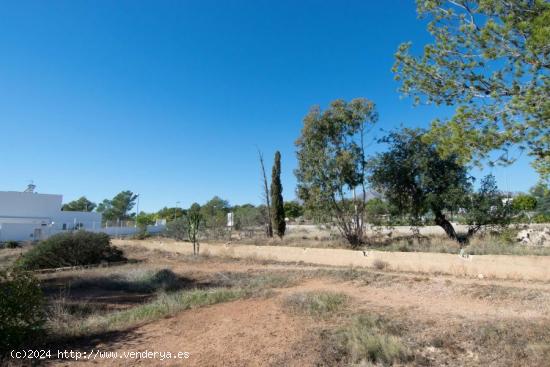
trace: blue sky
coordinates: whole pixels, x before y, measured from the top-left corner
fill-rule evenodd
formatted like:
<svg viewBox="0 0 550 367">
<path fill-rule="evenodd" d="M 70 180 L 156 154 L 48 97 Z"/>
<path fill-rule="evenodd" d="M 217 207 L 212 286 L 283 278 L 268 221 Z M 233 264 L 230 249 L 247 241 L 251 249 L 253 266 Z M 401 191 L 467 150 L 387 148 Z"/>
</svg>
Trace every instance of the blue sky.
<svg viewBox="0 0 550 367">
<path fill-rule="evenodd" d="M 261 202 L 257 147 L 263 151 L 269 170 L 275 149 L 282 152 L 282 179 L 286 199 L 294 198 L 296 157 L 294 143 L 300 132 L 303 117 L 312 105 L 326 106 L 334 98 L 366 97 L 377 103 L 380 119 L 375 134 L 403 125 L 426 127 L 434 117 L 443 117 L 450 111 L 429 107 L 413 107 L 410 99 L 400 98 L 391 70 L 393 55 L 400 42 L 411 40 L 417 50 L 430 40 L 423 22 L 417 19 L 413 1 L 151 1 L 0 1 L 0 142 L 3 172 L 0 181 L 0 190 L 21 190 L 32 179 L 41 193 L 62 193 L 67 201 L 85 195 L 95 202 L 112 197 L 119 191 L 128 189 L 141 194 L 140 209 L 151 211 L 180 202 L 183 207 L 219 195 L 234 204 Z M 523 157 L 512 167 L 484 170 L 496 174 L 501 189 L 525 191 L 537 181 L 537 175 Z"/>
</svg>

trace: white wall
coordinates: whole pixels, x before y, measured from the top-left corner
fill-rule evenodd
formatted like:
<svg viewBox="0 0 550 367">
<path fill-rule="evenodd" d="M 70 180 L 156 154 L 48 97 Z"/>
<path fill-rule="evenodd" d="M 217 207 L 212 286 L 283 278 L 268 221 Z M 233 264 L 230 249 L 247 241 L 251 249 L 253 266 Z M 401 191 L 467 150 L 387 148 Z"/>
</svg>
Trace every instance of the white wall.
<svg viewBox="0 0 550 367">
<path fill-rule="evenodd" d="M 60 211 L 61 211 L 62 199 L 61 195 L 42 194 L 21 192 L 12 192 L 0 191 L 0 217 L 51 217 Z"/>
<path fill-rule="evenodd" d="M 127 236 L 135 234 L 139 232 L 139 228 L 135 227 L 104 227 L 104 228 L 93 230 L 95 232 L 102 232 L 114 237 L 123 236 Z M 147 225 L 147 232 L 153 234 L 162 232 L 167 226 L 161 225 Z"/>
<path fill-rule="evenodd" d="M 19 192 L 4 192 L 0 191 L 0 241 L 14 240 L 19 241 L 37 240 L 46 238 L 50 235 L 66 230 L 74 230 L 77 223 L 79 229 L 92 230 L 101 228 L 101 223 L 102 217 L 100 213 L 89 212 L 61 211 L 62 203 L 62 195 L 56 195 Z M 36 238 L 39 231 L 41 238 Z"/>
<path fill-rule="evenodd" d="M 106 233 L 112 236 L 127 236 L 138 232 L 139 228 L 131 227 L 111 227 L 101 228 L 102 217 L 101 213 L 91 212 L 62 211 L 62 195 L 57 195 L 17 192 L 0 192 L 0 242 L 12 240 L 19 241 L 30 241 L 44 239 L 54 234 L 75 229 L 75 223 L 78 229 Z M 164 225 L 148 226 L 147 231 L 151 233 L 158 233 L 165 229 Z M 40 238 L 35 237 L 40 232 Z"/>
<path fill-rule="evenodd" d="M 50 227 L 46 226 L 42 226 L 30 223 L 0 223 L 0 242 L 11 241 L 31 241 L 43 239 L 47 238 L 51 233 Z M 35 237 L 35 231 L 37 228 L 39 231 L 39 237 Z"/>
<path fill-rule="evenodd" d="M 52 218 L 53 222 L 52 227 L 57 230 L 63 230 L 63 224 L 66 224 L 65 229 L 73 229 L 75 224 L 82 223 L 82 229 L 90 230 L 102 228 L 101 227 L 102 216 L 101 213 L 93 212 L 60 211 Z"/>
</svg>

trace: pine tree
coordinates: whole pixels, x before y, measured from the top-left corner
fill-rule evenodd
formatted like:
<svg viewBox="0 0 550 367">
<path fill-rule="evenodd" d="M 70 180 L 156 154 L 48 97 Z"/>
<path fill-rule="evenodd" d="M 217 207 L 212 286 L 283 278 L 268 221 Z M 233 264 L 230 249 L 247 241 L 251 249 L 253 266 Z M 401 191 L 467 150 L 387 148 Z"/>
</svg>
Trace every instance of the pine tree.
<svg viewBox="0 0 550 367">
<path fill-rule="evenodd" d="M 275 154 L 274 163 L 272 171 L 271 194 L 271 205 L 272 213 L 271 217 L 273 222 L 273 228 L 276 232 L 281 239 L 284 235 L 286 227 L 284 205 L 282 193 L 282 186 L 280 177 L 281 169 L 281 165 L 280 160 L 281 156 L 279 150 Z"/>
</svg>

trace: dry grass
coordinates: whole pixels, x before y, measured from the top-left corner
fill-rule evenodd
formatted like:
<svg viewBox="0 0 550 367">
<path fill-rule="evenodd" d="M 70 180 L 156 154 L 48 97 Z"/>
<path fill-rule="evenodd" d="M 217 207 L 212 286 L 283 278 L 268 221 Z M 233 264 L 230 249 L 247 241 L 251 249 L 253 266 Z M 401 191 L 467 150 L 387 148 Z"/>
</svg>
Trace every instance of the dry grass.
<svg viewBox="0 0 550 367">
<path fill-rule="evenodd" d="M 339 268 L 327 269 L 319 269 L 305 273 L 308 278 L 329 278 L 341 281 L 352 281 L 359 285 L 368 285 L 374 287 L 387 287 L 393 284 L 406 282 L 412 280 L 416 282 L 415 278 L 405 277 L 398 275 L 374 271 L 366 269 L 353 267 L 349 267 L 343 269 Z M 430 278 L 422 278 L 422 280 L 428 279 Z"/>
<path fill-rule="evenodd" d="M 49 333 L 56 338 L 79 337 L 86 335 L 128 328 L 142 322 L 155 320 L 188 309 L 234 300 L 251 295 L 242 289 L 232 289 L 218 288 L 205 290 L 198 289 L 173 293 L 161 293 L 152 301 L 121 311 L 105 313 L 96 308 L 91 308 L 86 312 L 82 312 L 86 305 L 79 305 L 78 309 L 67 307 L 65 301 L 58 302 L 50 311 L 47 325 Z"/>
<path fill-rule="evenodd" d="M 530 302 L 534 301 L 543 302 L 550 302 L 550 293 L 536 289 L 522 288 L 492 284 L 471 284 L 467 286 L 460 286 L 454 285 L 453 288 L 463 294 L 473 298 L 495 302 L 515 301 L 516 302 Z"/>
<path fill-rule="evenodd" d="M 261 259 L 270 263 L 300 263 L 335 266 L 372 267 L 374 261 L 379 260 L 390 263 L 393 271 L 399 271 L 416 272 L 424 274 L 445 274 L 468 277 L 477 277 L 480 273 L 485 278 L 491 278 L 550 281 L 550 257 L 497 255 L 471 256 L 467 259 L 459 257 L 458 254 L 427 253 L 387 252 L 368 251 L 367 257 L 360 251 L 336 249 L 302 248 L 278 246 L 247 246 L 203 244 L 203 249 L 208 251 L 214 257 L 227 252 L 229 248 L 233 257 L 256 260 Z M 140 241 L 138 246 L 143 246 L 153 250 L 160 248 L 166 251 L 179 252 L 185 254 L 192 250 L 187 246 L 182 246 L 177 243 L 161 243 L 153 241 Z M 131 246 L 131 241 L 115 241 L 117 245 L 121 242 Z"/>
<path fill-rule="evenodd" d="M 518 320 L 500 320 L 496 322 L 485 322 L 475 326 L 472 331 L 473 344 L 472 348 L 482 356 L 481 363 L 488 364 L 492 362 L 490 358 L 498 356 L 498 365 L 505 366 L 542 366 L 546 365 L 550 359 L 550 332 L 548 328 L 548 323 L 543 324 L 530 322 L 522 322 Z M 490 350 L 492 353 L 485 352 Z"/>
<path fill-rule="evenodd" d="M 347 305 L 348 298 L 344 293 L 324 292 L 300 292 L 287 296 L 284 301 L 284 307 L 291 312 L 316 317 L 327 317 L 342 310 Z"/>
<path fill-rule="evenodd" d="M 285 288 L 296 284 L 300 278 L 299 274 L 294 272 L 265 272 L 250 274 L 252 273 L 230 272 L 219 272 L 214 275 L 211 283 L 221 287 L 230 287 L 256 290 L 260 290 L 266 288 Z"/>
<path fill-rule="evenodd" d="M 179 276 L 169 269 L 164 269 L 156 270 L 135 268 L 125 272 L 113 272 L 108 276 L 91 276 L 77 279 L 69 284 L 71 289 L 82 289 L 95 288 L 128 292 L 142 293 L 149 293 L 157 291 L 173 291 L 185 287 L 189 280 Z"/>
<path fill-rule="evenodd" d="M 381 270 L 385 270 L 389 268 L 389 263 L 385 261 L 379 259 L 375 259 L 373 262 L 373 267 L 376 269 Z"/>
<path fill-rule="evenodd" d="M 53 298 L 50 303 L 47 328 L 51 336 L 58 339 L 82 336 L 129 328 L 143 322 L 155 320 L 184 310 L 251 297 L 264 297 L 272 295 L 272 289 L 290 286 L 299 278 L 291 273 L 262 273 L 258 274 L 230 272 L 218 272 L 205 283 L 196 283 L 193 288 L 177 291 L 188 286 L 191 280 L 177 275 L 167 269 L 155 271 L 126 267 L 125 272 L 119 270 L 103 277 L 91 276 L 67 284 L 60 296 Z M 115 291 L 121 293 L 146 293 L 157 292 L 156 296 L 150 300 L 121 310 L 110 310 L 103 305 L 87 301 L 74 300 L 70 296 L 70 292 L 87 289 Z"/>
<path fill-rule="evenodd" d="M 222 331 L 212 324 L 212 340 L 207 341 L 199 364 L 223 364 L 224 358 L 209 353 L 227 343 L 241 365 L 262 365 L 247 348 L 256 342 L 255 348 L 269 346 L 271 329 L 262 330 L 256 320 L 266 320 L 277 314 L 276 322 L 284 324 L 285 330 L 295 330 L 297 322 L 309 339 L 296 339 L 295 348 L 291 350 L 284 346 L 277 352 L 295 358 L 304 358 L 314 355 L 318 363 L 303 363 L 307 365 L 347 366 L 352 365 L 416 365 L 513 366 L 545 366 L 550 357 L 550 324 L 547 319 L 550 288 L 541 283 L 508 282 L 420 276 L 375 270 L 371 267 L 335 267 L 317 268 L 281 265 L 266 267 L 249 259 L 222 264 L 216 256 L 216 247 L 210 246 L 210 257 L 205 259 L 163 257 L 145 253 L 141 255 L 156 259 L 154 264 L 127 265 L 109 269 L 68 272 L 72 278 L 88 277 L 65 288 L 67 292 L 51 302 L 50 332 L 55 332 L 63 343 L 70 343 L 74 336 L 91 337 L 105 345 L 148 347 L 152 336 L 163 339 L 158 343 L 179 343 L 179 335 L 159 336 L 158 331 L 170 325 L 189 325 L 180 321 L 202 316 L 201 323 L 210 323 L 214 314 L 232 311 L 233 318 L 244 305 L 254 304 L 259 314 L 248 323 L 248 316 L 241 319 L 237 332 L 216 336 Z M 114 291 L 118 289 L 125 295 L 135 296 L 134 292 L 146 292 L 148 298 L 124 308 L 114 309 L 101 304 L 76 298 L 70 292 L 83 294 L 82 290 L 95 289 Z M 145 324 L 179 312 L 245 298 L 255 299 L 234 304 L 219 305 L 213 310 L 192 311 L 168 320 Z M 154 281 L 156 275 L 174 262 L 178 264 L 166 283 Z M 192 281 L 183 288 L 168 286 L 181 277 Z M 354 252 L 362 260 L 386 260 L 377 253 L 364 257 L 360 252 Z M 273 295 L 273 288 L 293 287 L 297 289 L 282 290 L 277 298 L 257 298 Z M 48 281 L 55 284 L 68 278 L 48 273 Z M 109 340 L 111 334 L 104 331 L 125 331 L 117 334 L 129 340 Z M 407 256 L 448 256 L 441 254 L 405 254 L 400 255 Z M 135 334 L 127 329 L 139 325 L 139 331 Z M 185 271 L 187 264 L 194 266 L 192 270 Z M 476 264 L 476 257 L 468 263 Z M 220 271 L 211 271 L 219 265 Z M 523 257 L 512 260 L 529 260 Z"/>
<path fill-rule="evenodd" d="M 0 248 L 0 270 L 7 268 L 13 264 L 18 258 L 30 248 L 29 246 L 25 246 L 20 248 Z"/>
<path fill-rule="evenodd" d="M 367 366 L 373 363 L 376 365 L 391 365 L 403 363 L 411 360 L 412 354 L 409 349 L 396 333 L 397 330 L 391 330 L 385 321 L 376 315 L 372 314 L 361 314 L 354 317 L 348 325 L 334 332 L 328 339 L 329 344 L 326 349 L 329 353 L 325 352 L 325 357 L 327 364 L 333 364 L 337 361 L 343 362 L 347 365 L 354 365 Z"/>
<path fill-rule="evenodd" d="M 366 246 L 372 250 L 392 252 L 427 252 L 457 254 L 460 250 L 460 245 L 446 236 L 438 226 L 419 227 L 421 235 L 413 234 L 409 226 L 398 226 L 396 227 L 382 227 L 378 230 L 369 230 L 365 239 Z M 328 229 L 317 226 L 306 226 L 302 228 L 292 228 L 283 239 L 268 239 L 261 235 L 251 238 L 245 238 L 233 242 L 244 245 L 301 247 L 329 249 L 350 249 L 349 245 L 335 229 Z M 517 226 L 512 226 L 498 233 L 480 233 L 472 238 L 466 251 L 473 255 L 487 255 L 550 256 L 550 248 L 527 246 L 521 244 L 516 241 L 516 236 L 519 230 Z M 459 226 L 463 232 L 466 226 Z"/>
<path fill-rule="evenodd" d="M 321 332 L 323 343 L 320 365 L 348 366 L 352 365 L 371 366 L 409 365 L 414 366 L 427 365 L 431 366 L 446 365 L 466 366 L 531 367 L 546 366 L 550 356 L 550 325 L 548 321 L 507 318 L 468 322 L 452 320 L 430 320 L 424 316 L 416 317 L 415 313 L 392 313 L 384 316 L 371 312 L 352 316 L 350 320 L 341 319 L 345 326 L 338 328 L 330 327 Z"/>
</svg>

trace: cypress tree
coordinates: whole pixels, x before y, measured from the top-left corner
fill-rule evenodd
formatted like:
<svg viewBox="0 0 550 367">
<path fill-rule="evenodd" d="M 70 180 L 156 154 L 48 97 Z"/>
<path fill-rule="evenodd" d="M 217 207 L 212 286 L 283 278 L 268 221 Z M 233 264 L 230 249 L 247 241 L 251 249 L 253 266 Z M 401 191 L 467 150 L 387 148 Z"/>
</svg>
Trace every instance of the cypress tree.
<svg viewBox="0 0 550 367">
<path fill-rule="evenodd" d="M 284 206 L 282 191 L 283 190 L 280 177 L 281 169 L 281 165 L 280 160 L 281 156 L 279 150 L 275 154 L 274 164 L 272 171 L 271 194 L 271 204 L 272 214 L 271 216 L 274 230 L 281 239 L 284 235 L 286 227 L 285 217 Z"/>
</svg>

